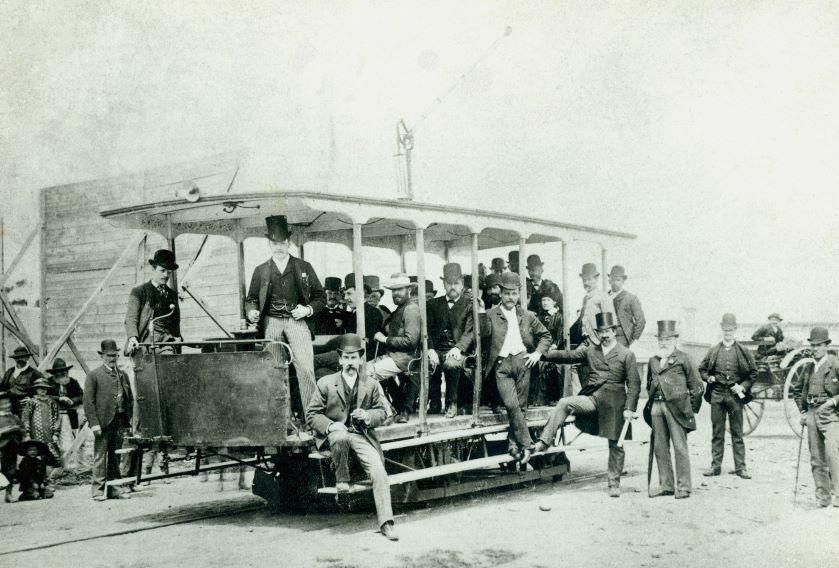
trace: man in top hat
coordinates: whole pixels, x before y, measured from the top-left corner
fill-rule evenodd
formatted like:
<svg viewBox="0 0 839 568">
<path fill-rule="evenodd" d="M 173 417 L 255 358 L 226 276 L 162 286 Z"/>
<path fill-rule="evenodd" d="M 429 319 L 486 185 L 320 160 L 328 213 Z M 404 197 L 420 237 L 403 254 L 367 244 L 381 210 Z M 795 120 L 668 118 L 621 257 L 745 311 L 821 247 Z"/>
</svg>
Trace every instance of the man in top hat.
<svg viewBox="0 0 839 568">
<path fill-rule="evenodd" d="M 712 466 L 702 474 L 708 476 L 720 475 L 724 451 L 725 424 L 728 419 L 735 468 L 734 473 L 744 479 L 751 479 L 745 463 L 745 445 L 743 439 L 743 408 L 751 399 L 751 385 L 757 376 L 756 365 L 752 354 L 735 339 L 737 324 L 735 314 L 727 313 L 722 316 L 721 325 L 723 336 L 722 341 L 710 349 L 698 367 L 702 378 L 708 385 L 704 398 L 711 404 L 712 438 Z"/>
<path fill-rule="evenodd" d="M 326 298 L 326 303 L 324 309 L 320 311 L 315 318 L 314 331 L 315 335 L 335 335 L 342 334 L 347 332 L 346 324 L 347 312 L 341 304 L 341 279 L 336 277 L 325 277 L 324 287 Z"/>
<path fill-rule="evenodd" d="M 471 347 L 473 335 L 473 322 L 472 305 L 464 295 L 464 285 L 461 267 L 458 263 L 449 263 L 443 266 L 443 283 L 445 295 L 431 300 L 427 303 L 429 348 L 435 350 L 442 364 L 437 366 L 429 381 L 429 413 L 441 413 L 441 397 L 442 375 L 445 374 L 446 387 L 445 391 L 446 417 L 451 418 L 457 415 L 459 404 L 467 404 L 471 398 L 470 387 L 461 382 L 463 375 L 463 356 Z"/>
<path fill-rule="evenodd" d="M 611 297 L 600 289 L 600 275 L 594 263 L 584 263 L 580 275 L 586 293 L 584 297 L 579 319 L 581 326 L 582 338 L 596 345 L 600 342 L 600 335 L 595 332 L 597 328 L 596 315 L 602 313 L 615 313 L 615 308 Z"/>
<path fill-rule="evenodd" d="M 528 299 L 528 310 L 538 313 L 541 308 L 541 297 L 550 289 L 560 312 L 562 311 L 563 300 L 561 292 L 556 284 L 548 279 L 543 278 L 544 264 L 538 254 L 532 254 L 528 256 L 526 265 L 528 276 L 526 280 Z M 556 291 L 560 291 L 557 296 Z"/>
<path fill-rule="evenodd" d="M 171 343 L 181 341 L 179 300 L 177 293 L 168 286 L 171 274 L 178 269 L 174 253 L 168 250 L 160 249 L 155 252 L 152 258 L 148 261 L 152 268 L 151 278 L 145 283 L 130 290 L 125 319 L 125 326 L 127 341 L 124 351 L 127 356 L 133 355 L 139 348 L 140 343 L 149 341 L 153 332 L 154 343 Z M 157 352 L 171 354 L 176 352 L 176 346 L 165 346 Z"/>
<path fill-rule="evenodd" d="M 505 272 L 501 279 L 501 303 L 482 314 L 480 322 L 481 335 L 489 338 L 489 346 L 484 373 L 485 377 L 494 371 L 498 393 L 509 417 L 509 452 L 524 464 L 529 461 L 532 441 L 525 417 L 529 393 L 531 370 L 548 350 L 551 343 L 551 335 L 532 312 L 522 309 L 519 305 L 521 283 L 519 275 L 513 272 Z M 467 334 L 468 339 L 461 338 L 464 342 L 472 340 Z"/>
<path fill-rule="evenodd" d="M 794 389 L 794 399 L 801 413 L 801 425 L 806 425 L 816 496 L 820 506 L 827 507 L 831 501 L 831 489 L 833 494 L 832 503 L 834 507 L 839 507 L 839 360 L 835 355 L 828 353 L 828 346 L 831 342 L 827 329 L 823 327 L 813 327 L 808 338 L 816 364 L 812 371 L 799 375 L 799 380 Z"/>
<path fill-rule="evenodd" d="M 384 295 L 384 290 L 381 286 L 379 277 L 375 275 L 363 275 L 365 290 L 369 288 L 370 292 L 366 295 L 366 302 L 377 309 L 381 312 L 384 324 L 385 322 L 386 325 L 392 312 L 388 307 L 380 303 L 381 299 Z"/>
<path fill-rule="evenodd" d="M 76 432 L 79 427 L 78 410 L 83 404 L 83 391 L 78 381 L 68 375 L 73 366 L 67 365 L 61 357 L 54 359 L 52 366 L 48 371 L 50 378 L 56 389 L 57 401 L 61 417 L 61 428 L 59 446 L 62 452 L 66 452 L 72 445 Z"/>
<path fill-rule="evenodd" d="M 646 324 L 644 313 L 640 301 L 637 296 L 627 291 L 624 286 L 628 277 L 624 267 L 620 265 L 614 265 L 608 275 L 610 286 L 609 294 L 613 303 L 618 323 L 617 336 L 618 342 L 627 347 L 640 338 Z"/>
<path fill-rule="evenodd" d="M 608 438 L 609 452 L 607 477 L 610 497 L 620 497 L 620 477 L 624 466 L 625 454 L 623 448 L 617 445 L 624 422 L 634 420 L 640 393 L 640 379 L 634 353 L 616 341 L 617 324 L 613 312 L 597 313 L 595 333 L 597 340 L 575 350 L 551 350 L 545 358 L 549 361 L 568 364 L 585 363 L 589 369 L 587 380 L 579 394 L 560 399 L 534 447 L 534 451 L 541 452 L 553 444 L 559 429 L 571 413 L 576 416 L 576 426 L 585 433 Z"/>
<path fill-rule="evenodd" d="M 15 347 L 13 353 L 9 356 L 14 360 L 15 366 L 6 370 L 0 383 L 0 391 L 8 391 L 10 398 L 12 407 L 11 411 L 15 416 L 20 417 L 23 407 L 23 402 L 27 397 L 28 390 L 35 380 L 45 376 L 38 369 L 30 365 L 30 360 L 31 354 L 27 348 L 23 346 Z"/>
<path fill-rule="evenodd" d="M 367 373 L 379 381 L 388 381 L 386 386 L 396 409 L 399 414 L 396 421 L 400 423 L 406 423 L 413 409 L 414 402 L 419 391 L 418 378 L 412 375 L 409 380 L 399 382 L 395 380 L 399 374 L 408 370 L 410 361 L 418 357 L 420 349 L 421 317 L 417 299 L 412 297 L 411 290 L 416 286 L 405 273 L 394 273 L 385 287 L 391 291 L 393 301 L 397 308 L 390 318 L 386 334 L 378 331 L 373 337 L 386 352 L 373 360 L 367 366 Z"/>
<path fill-rule="evenodd" d="M 501 257 L 496 257 L 491 260 L 490 271 L 500 277 L 505 270 L 505 262 Z"/>
<path fill-rule="evenodd" d="M 110 488 L 109 494 L 106 493 L 106 482 L 119 477 L 119 457 L 115 451 L 120 448 L 124 432 L 130 429 L 130 422 L 133 412 L 133 396 L 127 375 L 116 366 L 119 354 L 115 340 L 107 339 L 102 341 L 99 353 L 103 363 L 86 376 L 83 401 L 85 414 L 94 436 L 94 455 L 92 469 L 92 495 L 94 500 L 102 501 L 108 498 L 123 498 L 128 497 L 115 488 Z"/>
<path fill-rule="evenodd" d="M 389 485 L 382 452 L 374 429 L 385 422 L 387 414 L 384 396 L 378 383 L 359 373 L 364 357 L 364 347 L 360 337 L 352 332 L 342 336 L 339 348 L 341 370 L 318 380 L 317 385 L 306 411 L 307 422 L 314 431 L 318 448 L 328 445 L 335 466 L 336 488 L 339 493 L 349 492 L 350 472 L 349 463 L 350 451 L 355 456 L 372 482 L 374 499 L 381 533 L 390 540 L 398 540 L 394 527 Z"/>
<path fill-rule="evenodd" d="M 678 499 L 689 497 L 692 489 L 690 461 L 687 444 L 687 433 L 696 429 L 695 415 L 701 404 L 704 387 L 696 367 L 691 358 L 675 346 L 679 335 L 676 329 L 676 322 L 671 320 L 658 321 L 658 352 L 649 359 L 647 381 L 648 400 L 643 412 L 644 419 L 653 431 L 653 446 L 659 474 L 660 489 L 650 492 L 649 497 L 673 495 Z M 670 452 L 671 441 L 675 458 L 675 484 Z"/>
<path fill-rule="evenodd" d="M 769 345 L 759 345 L 757 349 L 757 356 L 762 359 L 773 352 L 776 346 L 784 340 L 784 335 L 782 330 L 779 325 L 782 319 L 779 313 L 775 312 L 768 316 L 768 322 L 761 326 L 752 334 L 752 341 L 768 341 Z"/>
<path fill-rule="evenodd" d="M 267 261 L 256 267 L 252 276 L 246 300 L 246 311 L 248 320 L 257 324 L 257 337 L 273 341 L 285 340 L 292 352 L 303 412 L 315 389 L 314 358 L 312 340 L 315 318 L 325 305 L 325 293 L 315 272 L 310 263 L 289 255 L 290 235 L 286 216 L 270 216 L 266 218 L 268 243 L 273 255 Z"/>
</svg>

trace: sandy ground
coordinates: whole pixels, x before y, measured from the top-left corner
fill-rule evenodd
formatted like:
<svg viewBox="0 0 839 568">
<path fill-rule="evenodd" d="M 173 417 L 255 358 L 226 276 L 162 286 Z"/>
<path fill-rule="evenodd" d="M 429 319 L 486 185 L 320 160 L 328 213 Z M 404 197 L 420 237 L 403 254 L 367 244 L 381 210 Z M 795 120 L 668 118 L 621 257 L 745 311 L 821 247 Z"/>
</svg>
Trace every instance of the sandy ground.
<svg viewBox="0 0 839 568">
<path fill-rule="evenodd" d="M 644 567 L 699 566 L 839 566 L 839 508 L 816 507 L 805 442 L 798 507 L 792 508 L 797 444 L 778 407 L 770 403 L 762 423 L 746 441 L 748 463 L 754 478 L 747 481 L 726 473 L 733 467 L 728 447 L 721 477 L 703 478 L 700 474 L 710 461 L 710 427 L 708 406 L 700 412 L 699 430 L 690 436 L 694 492 L 689 500 L 646 497 L 647 446 L 631 446 L 627 452 L 628 470 L 620 500 L 607 497 L 605 478 L 606 451 L 570 454 L 572 473 L 561 482 L 473 496 L 396 511 L 400 542 L 392 544 L 376 532 L 373 512 L 295 516 L 267 512 L 260 500 L 228 483 L 228 491 L 218 492 L 215 485 L 188 478 L 144 488 L 129 500 L 92 503 L 86 486 L 60 490 L 52 501 L 0 505 L 0 566 L 310 566 L 320 568 L 421 568 L 577 566 L 640 566 Z M 605 447 L 605 441 L 582 437 L 578 443 Z M 649 432 L 642 424 L 636 437 L 645 439 Z M 190 520 L 204 514 L 217 514 L 212 519 Z M 28 551 L 20 549 L 63 543 Z"/>
</svg>

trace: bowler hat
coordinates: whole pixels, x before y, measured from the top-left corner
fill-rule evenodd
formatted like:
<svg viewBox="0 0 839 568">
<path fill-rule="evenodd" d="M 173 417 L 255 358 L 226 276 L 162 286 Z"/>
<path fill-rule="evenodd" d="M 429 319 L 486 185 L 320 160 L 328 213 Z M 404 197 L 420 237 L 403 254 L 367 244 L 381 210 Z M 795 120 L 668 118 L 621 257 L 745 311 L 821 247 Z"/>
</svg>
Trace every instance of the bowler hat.
<svg viewBox="0 0 839 568">
<path fill-rule="evenodd" d="M 502 274 L 500 284 L 502 288 L 507 289 L 513 289 L 517 290 L 520 289 L 521 285 L 519 274 L 515 272 L 509 272 L 509 271 Z"/>
<path fill-rule="evenodd" d="M 807 341 L 813 346 L 823 344 L 828 344 L 832 341 L 829 337 L 828 330 L 824 327 L 817 326 L 811 329 L 810 336 Z"/>
<path fill-rule="evenodd" d="M 492 259 L 490 269 L 493 271 L 497 271 L 504 272 L 504 259 L 497 257 Z"/>
<path fill-rule="evenodd" d="M 600 276 L 598 269 L 594 263 L 585 263 L 582 268 L 581 272 L 579 276 L 585 279 L 592 277 L 596 277 Z"/>
<path fill-rule="evenodd" d="M 434 285 L 432 281 L 430 280 L 425 280 L 425 293 L 427 294 L 432 293 L 436 295 L 436 290 L 434 289 Z"/>
<path fill-rule="evenodd" d="M 532 268 L 538 266 L 543 266 L 544 264 L 536 253 L 528 256 L 527 261 L 527 268 Z"/>
<path fill-rule="evenodd" d="M 166 249 L 159 249 L 154 253 L 153 258 L 148 261 L 151 266 L 158 266 L 167 270 L 173 271 L 178 269 L 179 265 L 175 261 L 175 255 L 173 252 Z"/>
<path fill-rule="evenodd" d="M 348 333 L 341 336 L 340 342 L 337 348 L 341 353 L 347 353 L 364 352 L 365 348 L 361 338 L 356 334 L 352 333 Z"/>
<path fill-rule="evenodd" d="M 462 270 L 460 264 L 456 263 L 448 263 L 443 266 L 443 274 L 442 279 L 446 282 L 455 282 L 463 278 Z"/>
<path fill-rule="evenodd" d="M 270 216 L 266 218 L 267 233 L 265 235 L 269 240 L 276 241 L 284 241 L 288 239 L 290 235 L 290 233 L 286 216 L 280 215 Z"/>
<path fill-rule="evenodd" d="M 616 265 L 611 268 L 611 270 L 608 275 L 611 278 L 621 278 L 625 279 L 628 278 L 624 267 L 620 265 Z"/>
<path fill-rule="evenodd" d="M 66 362 L 61 358 L 57 358 L 53 361 L 52 368 L 48 369 L 47 371 L 52 374 L 56 374 L 61 373 L 68 371 L 74 366 L 72 365 L 66 365 Z"/>
<path fill-rule="evenodd" d="M 49 391 L 54 391 L 54 385 L 47 379 L 43 377 L 39 377 L 26 389 L 29 391 L 33 391 L 39 388 L 43 388 Z"/>
<path fill-rule="evenodd" d="M 484 283 L 484 289 L 487 290 L 493 287 L 501 285 L 501 276 L 497 274 L 491 273 L 486 276 Z"/>
<path fill-rule="evenodd" d="M 380 283 L 380 278 L 375 275 L 364 275 L 363 278 L 364 285 L 368 287 L 374 292 L 384 293 Z"/>
<path fill-rule="evenodd" d="M 779 322 L 784 320 L 779 316 L 781 315 L 776 312 L 774 312 L 770 314 L 767 319 L 771 320 L 772 319 L 777 319 Z"/>
<path fill-rule="evenodd" d="M 101 341 L 100 348 L 101 349 L 97 352 L 101 355 L 106 354 L 118 354 L 119 352 L 117 345 L 115 341 L 111 339 L 106 339 Z"/>
<path fill-rule="evenodd" d="M 340 278 L 334 277 L 326 277 L 324 283 L 324 290 L 334 291 L 338 292 L 341 288 L 341 282 Z"/>
<path fill-rule="evenodd" d="M 657 337 L 661 339 L 666 338 L 673 337 L 677 337 L 680 335 L 676 329 L 676 320 L 659 320 L 657 322 L 658 328 Z"/>
<path fill-rule="evenodd" d="M 31 354 L 28 349 L 24 346 L 17 346 L 9 357 L 14 359 L 23 358 L 27 358 L 31 356 Z"/>
<path fill-rule="evenodd" d="M 409 276 L 404 273 L 395 273 L 391 275 L 390 280 L 387 285 L 383 286 L 387 289 L 391 290 L 417 286 L 417 282 L 410 279 Z"/>
<path fill-rule="evenodd" d="M 737 323 L 735 315 L 731 313 L 727 313 L 722 316 L 721 324 L 720 322 L 722 330 L 727 331 L 736 329 Z"/>
<path fill-rule="evenodd" d="M 612 312 L 602 312 L 595 315 L 596 322 L 596 327 L 597 331 L 603 331 L 601 330 L 616 328 L 618 325 Z"/>
</svg>

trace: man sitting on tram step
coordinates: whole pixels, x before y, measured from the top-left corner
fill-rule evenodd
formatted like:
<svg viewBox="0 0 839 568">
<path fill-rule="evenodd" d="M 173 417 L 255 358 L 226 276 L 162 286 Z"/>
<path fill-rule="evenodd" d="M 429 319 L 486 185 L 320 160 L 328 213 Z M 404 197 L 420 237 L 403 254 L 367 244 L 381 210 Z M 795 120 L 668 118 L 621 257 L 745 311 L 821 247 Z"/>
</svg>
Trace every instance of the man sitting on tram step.
<svg viewBox="0 0 839 568">
<path fill-rule="evenodd" d="M 328 442 L 335 468 L 337 493 L 345 493 L 349 491 L 350 474 L 349 461 L 351 450 L 372 482 L 374 499 L 381 533 L 392 541 L 399 540 L 394 528 L 390 490 L 382 452 L 374 429 L 385 421 L 387 415 L 380 384 L 359 374 L 365 350 L 360 337 L 352 332 L 342 336 L 339 348 L 341 371 L 325 376 L 318 380 L 316 390 L 309 403 L 306 411 L 307 421 L 316 434 L 316 443 L 319 449 Z"/>
<path fill-rule="evenodd" d="M 324 287 L 326 298 L 326 303 L 324 309 L 319 312 L 315 317 L 314 330 L 315 335 L 339 335 L 353 330 L 348 330 L 346 326 L 346 320 L 348 315 L 342 304 L 341 285 L 341 279 L 337 277 L 326 277 L 324 283 Z"/>
<path fill-rule="evenodd" d="M 125 326 L 127 342 L 124 348 L 125 355 L 131 356 L 138 350 L 140 343 L 150 341 L 152 332 L 155 343 L 172 343 L 182 341 L 180 326 L 180 312 L 178 294 L 168 286 L 171 274 L 178 269 L 174 253 L 165 249 L 155 251 L 152 259 L 148 261 L 153 270 L 150 280 L 130 290 L 125 319 Z M 173 354 L 180 351 L 177 346 L 167 345 L 157 350 L 158 354 Z"/>
<path fill-rule="evenodd" d="M 640 301 L 637 296 L 624 289 L 625 282 L 628 277 L 623 266 L 614 265 L 608 275 L 611 288 L 609 294 L 612 300 L 619 326 L 617 330 L 617 341 L 627 347 L 640 338 L 646 324 L 644 313 Z"/>
<path fill-rule="evenodd" d="M 473 335 L 473 321 L 472 304 L 465 298 L 462 270 L 458 263 L 449 263 L 443 266 L 443 283 L 446 295 L 431 300 L 427 303 L 429 348 L 434 348 L 442 364 L 438 365 L 429 382 L 429 414 L 439 414 L 441 410 L 441 397 L 442 375 L 445 374 L 446 418 L 452 418 L 457 415 L 459 404 L 467 404 L 472 397 L 471 386 L 462 381 L 463 375 L 463 355 L 471 349 Z"/>
<path fill-rule="evenodd" d="M 387 381 L 385 388 L 389 394 L 398 414 L 396 421 L 400 423 L 406 423 L 413 409 L 419 389 L 418 379 L 413 372 L 408 380 L 399 381 L 398 375 L 408 370 L 410 361 L 418 357 L 421 351 L 420 340 L 421 317 L 417 299 L 411 297 L 411 288 L 415 286 L 405 273 L 394 273 L 385 287 L 390 290 L 397 309 L 391 316 L 388 326 L 388 335 L 378 331 L 372 338 L 384 346 L 386 353 L 375 358 L 367 366 L 368 375 L 379 381 Z"/>
<path fill-rule="evenodd" d="M 752 354 L 735 339 L 737 324 L 735 314 L 727 313 L 722 316 L 721 327 L 723 334 L 722 341 L 710 349 L 698 367 L 702 378 L 708 385 L 704 396 L 711 406 L 712 436 L 712 466 L 703 472 L 704 476 L 720 476 L 724 452 L 725 423 L 728 418 L 735 469 L 733 473 L 744 479 L 751 479 L 745 463 L 746 452 L 743 437 L 743 407 L 751 401 L 751 385 L 757 376 L 756 365 Z"/>
<path fill-rule="evenodd" d="M 547 278 L 543 278 L 544 264 L 541 259 L 537 254 L 530 254 L 527 259 L 527 263 L 526 267 L 528 274 L 526 281 L 528 297 L 528 309 L 537 314 L 541 308 L 541 299 L 548 288 L 555 287 L 558 292 L 558 296 L 554 292 L 554 299 L 560 312 L 562 311 L 563 300 L 561 292 L 556 284 Z"/>
<path fill-rule="evenodd" d="M 317 275 L 310 264 L 289 254 L 289 231 L 286 216 L 271 216 L 266 218 L 268 243 L 273 257 L 255 268 L 250 284 L 246 302 L 248 320 L 257 323 L 257 337 L 275 341 L 285 339 L 292 351 L 303 411 L 315 390 L 315 382 L 312 337 L 314 318 L 324 306 L 325 294 Z"/>
<path fill-rule="evenodd" d="M 704 387 L 695 365 L 689 355 L 676 348 L 676 341 L 679 335 L 674 320 L 657 321 L 659 350 L 649 359 L 647 381 L 648 400 L 642 414 L 653 433 L 653 449 L 658 467 L 660 487 L 657 491 L 650 490 L 649 497 L 674 495 L 676 499 L 689 498 L 692 489 L 690 461 L 687 442 L 687 433 L 696 429 L 695 414 L 701 406 Z M 675 484 L 670 452 L 671 440 L 675 459 Z"/>
<path fill-rule="evenodd" d="M 768 316 L 768 322 L 761 326 L 752 334 L 752 341 L 764 341 L 769 340 L 769 345 L 760 345 L 757 349 L 757 357 L 762 359 L 773 352 L 776 346 L 784 340 L 784 335 L 782 330 L 779 325 L 782 319 L 779 313 L 775 312 Z"/>
<path fill-rule="evenodd" d="M 501 303 L 480 316 L 480 334 L 490 338 L 485 376 L 494 370 L 498 394 L 507 410 L 509 422 L 509 453 L 525 465 L 529 460 L 532 441 L 525 417 L 528 398 L 531 369 L 549 350 L 552 337 L 534 314 L 518 306 L 521 284 L 519 274 L 508 272 L 502 276 Z M 464 342 L 472 340 L 462 338 Z"/>
<path fill-rule="evenodd" d="M 572 351 L 563 350 L 551 351 L 546 356 L 547 360 L 562 363 L 585 363 L 589 369 L 587 380 L 579 394 L 560 399 L 534 447 L 535 452 L 544 451 L 554 442 L 557 432 L 571 413 L 576 416 L 576 425 L 582 432 L 607 438 L 609 447 L 608 472 L 607 473 L 610 497 L 620 497 L 620 479 L 625 459 L 625 450 L 617 445 L 624 422 L 634 420 L 640 393 L 640 379 L 634 353 L 618 343 L 615 337 L 617 324 L 613 312 L 596 314 L 596 327 L 592 332 L 598 336 L 596 341 Z M 627 438 L 631 438 L 631 429 L 627 434 Z"/>
<path fill-rule="evenodd" d="M 384 329 L 382 314 L 378 309 L 365 302 L 364 306 L 365 314 L 365 324 L 366 350 L 367 360 L 371 360 L 377 355 L 376 351 L 379 344 L 372 339 L 374 335 Z M 318 378 L 335 372 L 339 367 L 339 356 L 337 348 L 341 341 L 341 336 L 329 341 L 326 345 L 324 352 L 315 355 L 315 364 L 316 374 Z M 344 333 L 357 333 L 357 316 L 355 306 L 355 273 L 350 273 L 345 276 L 344 283 L 344 298 L 346 309 Z M 369 295 L 370 289 L 366 284 L 364 288 L 365 295 Z"/>
</svg>

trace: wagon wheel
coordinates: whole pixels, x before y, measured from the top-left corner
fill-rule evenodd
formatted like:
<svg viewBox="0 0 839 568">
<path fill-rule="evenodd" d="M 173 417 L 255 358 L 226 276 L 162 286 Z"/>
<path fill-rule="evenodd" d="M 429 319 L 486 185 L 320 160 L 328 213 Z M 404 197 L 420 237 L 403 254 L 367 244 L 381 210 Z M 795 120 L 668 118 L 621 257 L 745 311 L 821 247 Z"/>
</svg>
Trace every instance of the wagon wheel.
<svg viewBox="0 0 839 568">
<path fill-rule="evenodd" d="M 752 392 L 753 399 L 748 404 L 744 406 L 744 416 L 743 435 L 746 436 L 753 432 L 757 427 L 763 416 L 767 385 L 753 385 Z"/>
<path fill-rule="evenodd" d="M 786 420 L 791 430 L 799 437 L 801 437 L 800 424 L 800 413 L 793 399 L 793 391 L 795 386 L 805 373 L 809 372 L 812 367 L 815 363 L 815 359 L 807 357 L 799 360 L 788 371 L 784 385 L 783 398 L 784 411 Z"/>
</svg>

